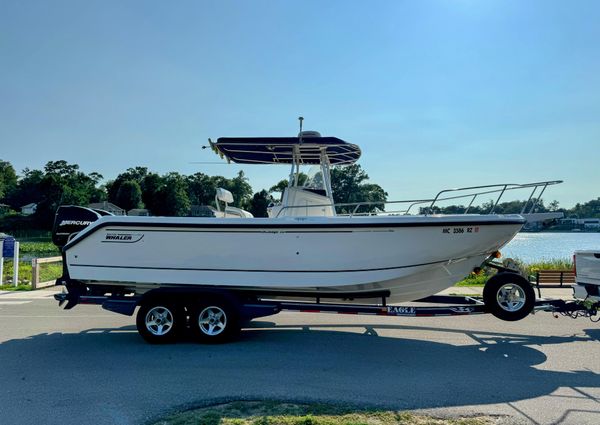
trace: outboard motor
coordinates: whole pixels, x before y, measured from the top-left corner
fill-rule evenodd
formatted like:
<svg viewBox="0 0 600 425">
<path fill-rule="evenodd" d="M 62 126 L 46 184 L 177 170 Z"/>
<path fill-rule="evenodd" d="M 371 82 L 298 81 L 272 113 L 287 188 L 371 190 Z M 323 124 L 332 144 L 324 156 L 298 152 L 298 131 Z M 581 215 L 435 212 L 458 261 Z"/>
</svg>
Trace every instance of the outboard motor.
<svg viewBox="0 0 600 425">
<path fill-rule="evenodd" d="M 56 212 L 52 235 L 52 242 L 60 249 L 66 245 L 72 235 L 76 234 L 104 215 L 113 215 L 103 210 L 97 210 L 79 206 L 60 206 Z"/>
</svg>

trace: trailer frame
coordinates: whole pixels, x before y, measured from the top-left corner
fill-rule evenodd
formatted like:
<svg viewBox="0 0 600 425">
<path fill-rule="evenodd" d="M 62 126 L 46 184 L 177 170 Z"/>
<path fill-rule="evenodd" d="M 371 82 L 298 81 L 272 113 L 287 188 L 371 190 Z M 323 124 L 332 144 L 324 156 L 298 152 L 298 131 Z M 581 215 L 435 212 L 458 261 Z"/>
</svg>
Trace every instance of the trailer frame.
<svg viewBox="0 0 600 425">
<path fill-rule="evenodd" d="M 273 299 L 268 297 L 257 297 L 254 301 L 241 303 L 239 309 L 244 317 L 255 318 L 276 314 L 282 311 L 289 311 L 307 313 L 326 313 L 404 317 L 442 317 L 487 314 L 491 313 L 484 303 L 483 298 L 478 296 L 436 295 L 401 305 L 388 305 L 383 296 L 381 305 L 369 304 L 337 303 L 322 302 L 322 296 L 315 297 L 315 302 L 304 302 Z M 77 304 L 90 305 L 100 305 L 104 309 L 116 313 L 132 316 L 143 299 L 145 295 L 77 295 L 78 300 L 74 302 L 69 293 L 54 294 L 55 299 L 62 305 L 67 302 L 65 309 L 70 309 Z M 595 309 L 591 309 L 583 303 L 552 298 L 536 299 L 533 313 L 540 311 L 556 313 L 571 313 L 579 311 L 588 311 L 593 316 L 597 314 Z M 223 291 L 189 291 L 193 295 L 208 295 L 223 294 Z M 171 297 L 187 293 L 188 291 L 160 291 L 164 296 Z M 421 306 L 412 304 L 442 304 L 439 306 Z M 231 291 L 234 296 L 236 291 Z"/>
</svg>

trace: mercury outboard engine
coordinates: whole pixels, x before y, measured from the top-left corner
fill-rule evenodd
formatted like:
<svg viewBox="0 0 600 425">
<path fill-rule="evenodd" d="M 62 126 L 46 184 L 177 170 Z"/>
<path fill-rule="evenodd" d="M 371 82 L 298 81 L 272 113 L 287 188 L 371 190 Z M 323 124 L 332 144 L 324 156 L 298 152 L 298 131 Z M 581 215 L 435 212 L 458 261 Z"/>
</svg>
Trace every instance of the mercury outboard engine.
<svg viewBox="0 0 600 425">
<path fill-rule="evenodd" d="M 60 249 L 66 245 L 70 238 L 104 215 L 113 215 L 110 213 L 102 210 L 98 210 L 79 206 L 60 206 L 57 210 L 53 227 L 52 236 L 52 242 Z"/>
<path fill-rule="evenodd" d="M 71 238 L 104 215 L 113 215 L 109 212 L 78 206 L 71 206 L 60 206 L 56 211 L 52 234 L 52 242 L 61 250 L 68 243 Z M 56 280 L 56 285 L 65 285 L 68 291 L 66 297 L 58 304 L 61 305 L 66 301 L 68 302 L 64 309 L 69 309 L 77 304 L 81 294 L 87 293 L 87 288 L 82 284 L 76 281 L 71 280 L 69 276 L 66 259 L 66 255 L 63 251 L 63 271 L 62 276 Z"/>
</svg>

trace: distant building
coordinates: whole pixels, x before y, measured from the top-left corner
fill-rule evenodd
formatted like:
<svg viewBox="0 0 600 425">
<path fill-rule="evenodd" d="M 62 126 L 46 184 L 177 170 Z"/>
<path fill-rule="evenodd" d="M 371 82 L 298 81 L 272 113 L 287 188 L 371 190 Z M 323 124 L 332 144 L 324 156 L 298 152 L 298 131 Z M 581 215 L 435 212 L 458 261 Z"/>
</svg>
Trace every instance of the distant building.
<svg viewBox="0 0 600 425">
<path fill-rule="evenodd" d="M 128 217 L 129 216 L 150 216 L 150 211 L 147 209 L 132 209 L 127 212 Z"/>
<path fill-rule="evenodd" d="M 24 215 L 31 215 L 35 213 L 37 208 L 37 204 L 35 203 L 31 203 L 21 207 L 21 213 Z"/>
<path fill-rule="evenodd" d="M 561 220 L 565 215 L 561 212 L 548 212 L 542 213 L 521 214 L 527 220 L 522 231 L 540 231 L 554 224 L 556 224 L 557 220 Z"/>
<path fill-rule="evenodd" d="M 104 210 L 114 215 L 125 215 L 125 210 L 109 202 L 105 201 L 104 202 L 96 203 L 92 203 L 88 205 L 88 208 Z"/>
<path fill-rule="evenodd" d="M 591 229 L 600 229 L 600 219 L 598 218 L 588 218 L 584 219 L 580 219 L 583 223 L 584 228 Z"/>
<path fill-rule="evenodd" d="M 579 228 L 585 230 L 595 230 L 600 229 L 600 218 L 584 218 L 580 219 L 576 218 L 564 218 L 559 221 L 559 224 L 564 225 L 570 226 L 574 228 Z"/>
</svg>

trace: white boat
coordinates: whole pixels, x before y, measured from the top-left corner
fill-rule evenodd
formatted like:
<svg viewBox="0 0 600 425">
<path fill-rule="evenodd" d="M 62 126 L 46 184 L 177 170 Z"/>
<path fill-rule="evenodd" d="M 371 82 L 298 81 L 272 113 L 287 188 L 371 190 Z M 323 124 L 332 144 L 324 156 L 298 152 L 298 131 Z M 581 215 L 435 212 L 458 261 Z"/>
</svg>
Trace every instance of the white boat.
<svg viewBox="0 0 600 425">
<path fill-rule="evenodd" d="M 510 241 L 526 222 L 521 215 L 477 214 L 440 215 L 431 214 L 410 215 L 411 209 L 426 206 L 425 212 L 433 212 L 441 200 L 465 198 L 473 203 L 478 196 L 494 193 L 501 195 L 516 188 L 544 188 L 557 182 L 491 185 L 441 191 L 435 198 L 385 203 L 402 208 L 399 212 L 376 212 L 373 207 L 383 207 L 383 202 L 335 205 L 331 187 L 330 166 L 355 163 L 361 155 L 359 147 L 334 137 L 321 137 L 317 132 L 300 132 L 298 137 L 268 138 L 221 138 L 209 145 L 228 161 L 245 164 L 290 164 L 292 171 L 280 205 L 270 207 L 270 218 L 254 218 L 244 212 L 213 218 L 138 217 L 113 216 L 77 207 L 63 207 L 58 211 L 54 232 L 55 243 L 63 247 L 65 274 L 62 279 L 69 286 L 79 285 L 99 292 L 125 290 L 141 294 L 158 287 L 184 287 L 197 286 L 256 291 L 282 296 L 327 294 L 332 298 L 369 298 L 385 291 L 389 302 L 412 301 L 435 294 L 462 279 Z M 307 183 L 299 184 L 300 168 L 305 165 L 316 165 L 318 170 Z M 220 198 L 230 202 L 230 198 L 221 194 Z"/>
</svg>

